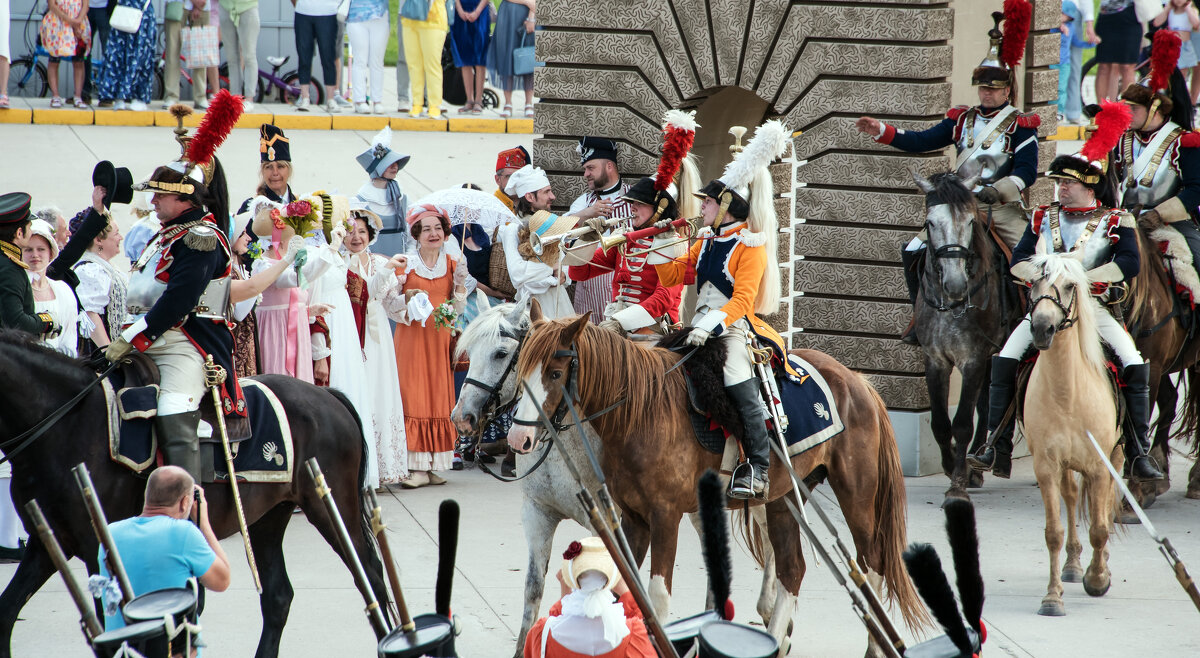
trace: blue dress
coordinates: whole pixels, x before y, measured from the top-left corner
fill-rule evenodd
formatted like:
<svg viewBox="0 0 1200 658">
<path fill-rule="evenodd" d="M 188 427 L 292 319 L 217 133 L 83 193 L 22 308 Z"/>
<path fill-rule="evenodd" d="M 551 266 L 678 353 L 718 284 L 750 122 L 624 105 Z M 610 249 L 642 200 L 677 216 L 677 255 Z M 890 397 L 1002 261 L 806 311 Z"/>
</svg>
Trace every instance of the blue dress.
<svg viewBox="0 0 1200 658">
<path fill-rule="evenodd" d="M 451 49 L 455 66 L 460 68 L 468 66 L 486 66 L 491 24 L 491 9 L 484 9 L 474 23 L 468 22 L 456 15 L 450 29 Z M 467 13 L 473 12 L 479 5 L 488 0 L 460 0 L 463 10 Z"/>
<path fill-rule="evenodd" d="M 498 8 L 495 29 L 488 47 L 487 63 L 490 83 L 507 91 L 512 91 L 519 77 L 523 86 L 532 82 L 532 74 L 525 76 L 514 76 L 513 71 L 513 51 L 524 43 L 531 46 L 534 42 L 534 34 L 526 35 L 524 22 L 528 16 L 528 7 L 510 2 L 502 2 Z"/>
<path fill-rule="evenodd" d="M 140 9 L 145 6 L 140 29 L 134 34 L 112 29 L 105 49 L 103 67 L 99 75 L 97 86 L 99 98 L 103 100 L 139 100 L 146 103 L 151 101 L 158 35 L 154 4 L 133 0 L 117 0 L 117 4 Z"/>
</svg>

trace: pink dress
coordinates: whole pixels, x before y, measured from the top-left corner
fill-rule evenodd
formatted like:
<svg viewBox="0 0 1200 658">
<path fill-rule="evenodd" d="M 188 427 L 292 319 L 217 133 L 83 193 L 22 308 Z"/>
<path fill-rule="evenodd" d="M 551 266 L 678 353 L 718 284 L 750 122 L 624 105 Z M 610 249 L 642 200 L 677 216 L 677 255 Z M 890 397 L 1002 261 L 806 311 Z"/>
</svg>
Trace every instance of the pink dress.
<svg viewBox="0 0 1200 658">
<path fill-rule="evenodd" d="M 288 375 L 309 383 L 314 383 L 312 350 L 307 309 L 310 297 L 308 291 L 297 287 L 298 278 L 294 267 L 289 267 L 275 282 L 263 292 L 261 301 L 256 308 L 259 343 L 259 353 L 263 374 L 279 374 Z M 303 268 L 303 282 L 306 288 L 318 279 L 328 266 L 328 261 L 321 258 L 311 258 Z M 265 253 L 254 262 L 253 270 L 256 273 L 278 261 L 272 259 Z"/>
</svg>

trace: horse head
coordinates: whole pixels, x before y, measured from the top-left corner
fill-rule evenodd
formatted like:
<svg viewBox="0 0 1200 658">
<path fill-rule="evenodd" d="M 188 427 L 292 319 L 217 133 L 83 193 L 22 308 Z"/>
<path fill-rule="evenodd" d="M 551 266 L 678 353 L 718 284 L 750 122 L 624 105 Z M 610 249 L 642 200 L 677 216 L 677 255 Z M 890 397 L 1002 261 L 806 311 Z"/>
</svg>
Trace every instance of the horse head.
<svg viewBox="0 0 1200 658">
<path fill-rule="evenodd" d="M 925 225 L 929 255 L 926 267 L 928 277 L 931 273 L 940 290 L 943 303 L 959 303 L 967 298 L 970 282 L 980 255 L 972 249 L 976 204 L 972 189 L 978 183 L 978 176 L 963 180 L 951 172 L 937 173 L 927 180 L 914 169 L 911 173 L 919 189 L 925 193 L 926 216 Z"/>
<path fill-rule="evenodd" d="M 512 426 L 508 434 L 509 448 L 520 454 L 526 454 L 536 446 L 536 439 L 541 422 L 538 407 L 555 423 L 562 422 L 566 409 L 562 391 L 574 389 L 578 383 L 579 356 L 574 347 L 575 340 L 586 328 L 590 320 L 590 311 L 571 321 L 542 321 L 540 308 L 535 301 L 530 313 L 533 326 L 519 357 L 517 372 L 521 387 Z"/>
<path fill-rule="evenodd" d="M 519 385 L 515 374 L 517 355 L 530 324 L 528 304 L 503 304 L 487 310 L 469 324 L 457 342 L 458 355 L 465 354 L 469 357 L 469 369 L 457 402 L 451 413 L 451 418 L 461 435 L 474 437 L 477 441 L 486 425 L 497 411 L 516 400 Z"/>
<path fill-rule="evenodd" d="M 1033 275 L 1026 275 L 1031 282 L 1030 299 L 1030 326 L 1034 347 L 1043 351 L 1050 348 L 1057 333 L 1076 325 L 1092 334 L 1095 330 L 1094 312 L 1095 300 L 1091 297 L 1089 280 L 1079 254 L 1055 254 L 1044 234 L 1039 241 L 1036 253 L 1028 262 L 1027 268 Z M 1088 351 L 1088 360 L 1103 362 L 1102 356 Z M 1100 350 L 1098 336 L 1094 336 L 1095 352 Z"/>
</svg>

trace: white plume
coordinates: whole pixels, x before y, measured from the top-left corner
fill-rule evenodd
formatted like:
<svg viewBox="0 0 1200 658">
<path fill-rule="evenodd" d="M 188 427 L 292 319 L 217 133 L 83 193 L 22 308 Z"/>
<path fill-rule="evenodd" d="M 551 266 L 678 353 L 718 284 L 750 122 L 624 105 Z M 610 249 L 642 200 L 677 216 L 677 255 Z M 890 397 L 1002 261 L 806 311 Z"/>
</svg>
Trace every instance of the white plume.
<svg viewBox="0 0 1200 658">
<path fill-rule="evenodd" d="M 686 111 L 675 109 L 667 111 L 664 116 L 664 123 L 663 128 L 671 127 L 694 132 L 699 126 L 696 122 L 695 117 L 696 111 Z"/>
<path fill-rule="evenodd" d="M 767 166 L 782 155 L 786 149 L 787 143 L 791 136 L 791 131 L 779 120 L 769 120 L 758 127 L 743 151 L 735 155 L 734 159 L 727 165 L 720 179 L 729 187 L 739 189 L 747 187 L 757 171 Z"/>
<path fill-rule="evenodd" d="M 392 135 L 392 131 L 390 126 L 385 125 L 381 131 L 375 135 L 372 141 L 372 145 L 375 147 L 381 146 L 387 149 L 391 149 Z"/>
</svg>

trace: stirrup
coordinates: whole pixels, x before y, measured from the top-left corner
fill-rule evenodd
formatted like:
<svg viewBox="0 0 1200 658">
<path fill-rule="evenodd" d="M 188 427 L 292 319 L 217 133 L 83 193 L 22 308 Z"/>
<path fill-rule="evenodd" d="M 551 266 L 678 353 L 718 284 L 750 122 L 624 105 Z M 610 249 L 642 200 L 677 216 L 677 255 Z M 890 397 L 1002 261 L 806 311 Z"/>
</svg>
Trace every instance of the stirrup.
<svg viewBox="0 0 1200 658">
<path fill-rule="evenodd" d="M 767 486 L 766 478 L 761 479 L 757 477 L 755 468 L 749 461 L 740 463 L 734 468 L 728 491 L 729 498 L 745 500 L 765 497 Z M 755 491 L 755 484 L 761 481 L 763 485 L 761 491 Z M 748 481 L 738 481 L 743 479 L 744 477 Z"/>
</svg>

